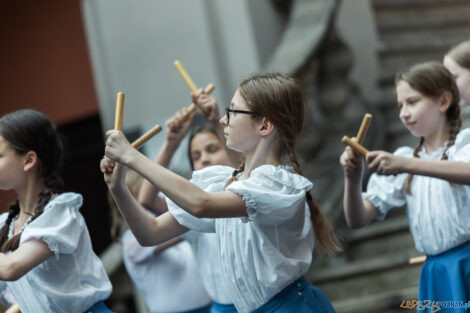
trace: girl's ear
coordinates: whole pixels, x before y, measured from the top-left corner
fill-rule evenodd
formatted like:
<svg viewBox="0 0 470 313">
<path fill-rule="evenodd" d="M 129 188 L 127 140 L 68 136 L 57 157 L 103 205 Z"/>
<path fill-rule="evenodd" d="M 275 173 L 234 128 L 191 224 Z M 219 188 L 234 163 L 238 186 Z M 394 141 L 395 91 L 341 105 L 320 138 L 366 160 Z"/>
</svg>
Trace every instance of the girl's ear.
<svg viewBox="0 0 470 313">
<path fill-rule="evenodd" d="M 448 91 L 444 91 L 441 97 L 440 111 L 444 113 L 445 112 L 446 112 L 451 105 L 453 100 L 453 98 L 452 94 Z"/>
<path fill-rule="evenodd" d="M 266 118 L 264 116 L 260 122 L 259 127 L 260 136 L 261 135 L 263 137 L 268 135 L 272 133 L 274 131 L 275 127 L 273 123 Z"/>
<path fill-rule="evenodd" d="M 24 171 L 29 171 L 33 168 L 34 168 L 38 161 L 37 155 L 35 151 L 28 151 L 24 156 Z"/>
</svg>

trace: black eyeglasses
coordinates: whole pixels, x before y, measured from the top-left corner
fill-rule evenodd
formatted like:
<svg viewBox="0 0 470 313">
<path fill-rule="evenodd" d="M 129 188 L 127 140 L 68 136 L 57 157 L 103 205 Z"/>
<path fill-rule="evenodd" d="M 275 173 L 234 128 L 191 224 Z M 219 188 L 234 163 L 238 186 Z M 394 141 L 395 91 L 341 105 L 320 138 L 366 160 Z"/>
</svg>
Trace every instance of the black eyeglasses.
<svg viewBox="0 0 470 313">
<path fill-rule="evenodd" d="M 226 111 L 227 121 L 227 125 L 229 125 L 230 121 L 230 113 L 239 113 L 253 115 L 259 115 L 255 112 L 243 110 L 235 110 L 227 108 L 224 110 Z"/>
</svg>

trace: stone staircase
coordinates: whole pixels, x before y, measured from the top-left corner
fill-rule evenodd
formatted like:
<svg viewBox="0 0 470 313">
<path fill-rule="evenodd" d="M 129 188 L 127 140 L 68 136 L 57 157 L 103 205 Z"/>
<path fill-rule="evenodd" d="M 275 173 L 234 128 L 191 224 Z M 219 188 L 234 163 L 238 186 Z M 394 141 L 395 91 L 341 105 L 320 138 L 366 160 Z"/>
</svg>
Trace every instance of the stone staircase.
<svg viewBox="0 0 470 313">
<path fill-rule="evenodd" d="M 418 287 L 421 264 L 409 265 L 409 258 L 420 255 L 414 248 L 413 240 L 408 228 L 408 223 L 405 208 L 392 210 L 384 221 L 375 223 L 358 230 L 342 230 L 346 241 L 344 253 L 325 261 L 313 268 L 309 274 L 309 279 L 324 292 L 332 302 L 338 313 L 365 313 L 373 312 L 392 313 L 399 312 L 403 313 L 405 309 L 400 307 L 402 301 L 416 299 Z M 394 97 L 394 78 L 397 71 L 404 70 L 413 64 L 430 60 L 441 61 L 445 53 L 451 46 L 470 38 L 470 1 L 466 0 L 370 0 L 375 15 L 379 44 L 377 53 L 380 65 L 378 84 L 380 96 L 376 103 L 378 110 L 383 113 L 384 119 L 387 123 L 385 141 L 387 145 L 380 148 L 392 151 L 399 146 L 416 144 L 416 138 L 411 137 L 399 120 Z"/>
<path fill-rule="evenodd" d="M 400 306 L 403 300 L 416 299 L 420 272 L 421 264 L 409 265 L 409 259 L 420 254 L 415 250 L 412 237 L 408 229 L 408 221 L 404 209 L 400 208 L 390 212 L 389 216 L 382 222 L 376 222 L 359 230 L 346 230 L 344 234 L 346 240 L 344 253 L 328 261 L 329 265 L 323 268 L 319 266 L 310 272 L 309 279 L 326 294 L 334 306 L 338 313 L 381 312 L 403 312 Z"/>
</svg>

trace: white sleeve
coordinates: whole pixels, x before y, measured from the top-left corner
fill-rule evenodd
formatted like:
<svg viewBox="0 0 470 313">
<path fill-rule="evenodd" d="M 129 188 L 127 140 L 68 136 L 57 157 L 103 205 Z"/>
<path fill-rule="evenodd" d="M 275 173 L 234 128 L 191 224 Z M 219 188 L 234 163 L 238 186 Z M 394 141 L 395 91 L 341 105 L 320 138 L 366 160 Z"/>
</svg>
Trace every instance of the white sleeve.
<svg viewBox="0 0 470 313">
<path fill-rule="evenodd" d="M 448 157 L 449 161 L 461 162 L 470 163 L 470 129 L 468 128 L 459 132 L 453 146 L 449 148 Z"/>
<path fill-rule="evenodd" d="M 42 214 L 29 224 L 25 228 L 21 236 L 20 244 L 32 239 L 39 239 L 45 242 L 49 248 L 55 255 L 60 254 L 68 254 L 74 252 L 78 245 L 82 232 L 86 229 L 86 225 L 82 215 L 78 212 L 83 200 L 81 195 L 74 193 L 63 193 L 52 199 L 46 206 Z"/>
<path fill-rule="evenodd" d="M 269 165 L 265 165 L 253 170 L 248 179 L 231 183 L 226 189 L 242 196 L 246 206 L 248 218 L 242 218 L 243 222 L 254 221 L 260 224 L 275 226 L 293 217 L 297 211 L 293 208 L 306 208 L 300 204 L 306 202 L 306 192 L 310 190 L 313 186 L 311 182 L 303 176 L 293 173 L 282 167 L 277 167 Z"/>
<path fill-rule="evenodd" d="M 230 177 L 234 169 L 226 166 L 213 166 L 194 172 L 191 181 L 193 183 L 202 189 L 207 192 L 215 192 L 222 191 L 225 185 L 225 183 Z M 182 225 L 192 230 L 200 232 L 215 232 L 215 219 L 211 218 L 199 218 L 191 214 L 174 203 L 171 199 L 166 198 L 168 209 L 174 218 Z"/>
<path fill-rule="evenodd" d="M 406 195 L 404 189 L 404 184 L 408 174 L 406 173 L 395 175 L 379 175 L 375 173 L 370 176 L 367 186 L 367 191 L 362 193 L 362 197 L 370 201 L 380 212 L 376 219 L 383 220 L 390 209 L 403 206 L 406 202 Z M 394 152 L 394 155 L 409 157 L 413 156 L 413 149 L 409 147 L 401 147 Z"/>
</svg>

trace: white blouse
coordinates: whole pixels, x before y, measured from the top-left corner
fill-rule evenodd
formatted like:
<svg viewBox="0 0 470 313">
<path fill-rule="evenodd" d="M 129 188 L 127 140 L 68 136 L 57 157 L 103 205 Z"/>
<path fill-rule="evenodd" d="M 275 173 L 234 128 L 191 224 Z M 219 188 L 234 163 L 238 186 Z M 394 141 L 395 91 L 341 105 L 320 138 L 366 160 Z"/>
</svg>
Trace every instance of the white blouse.
<svg viewBox="0 0 470 313">
<path fill-rule="evenodd" d="M 205 289 L 212 300 L 221 304 L 232 304 L 232 298 L 226 287 L 222 273 L 222 268 L 220 262 L 217 243 L 217 235 L 214 233 L 205 233 L 193 231 L 189 231 L 180 236 L 180 237 L 186 240 L 191 247 L 194 254 L 197 266 Z"/>
<path fill-rule="evenodd" d="M 155 255 L 156 246 L 150 247 L 141 247 L 129 229 L 124 234 L 122 240 L 124 261 L 127 271 L 135 284 L 142 294 L 151 313 L 162 313 L 179 312 L 193 310 L 210 304 L 210 300 L 202 285 L 195 259 L 188 242 L 183 241 L 173 246 L 166 249 L 157 255 Z"/>
<path fill-rule="evenodd" d="M 31 239 L 39 239 L 47 244 L 53 255 L 17 280 L 7 282 L 7 286 L 24 313 L 47 313 L 51 312 L 64 313 L 82 313 L 98 301 L 106 299 L 110 295 L 112 287 L 100 260 L 93 251 L 89 234 L 83 216 L 78 212 L 83 200 L 81 195 L 74 193 L 63 193 L 52 198 L 45 207 L 43 213 L 25 227 L 20 240 L 20 245 Z M 5 224 L 8 213 L 0 215 L 0 227 Z"/>
<path fill-rule="evenodd" d="M 306 273 L 311 263 L 314 244 L 314 237 L 309 210 L 306 200 L 306 192 L 312 188 L 312 183 L 307 179 L 292 172 L 292 168 L 283 166 L 262 165 L 252 171 L 248 179 L 234 182 L 225 189 L 241 195 L 246 204 L 248 217 L 212 219 L 216 232 L 223 277 L 227 288 L 238 311 L 243 313 L 255 310 L 294 281 Z M 213 166 L 194 172 L 192 181 L 206 191 L 222 191 L 227 181 L 231 176 L 233 168 L 221 166 Z M 169 210 L 181 224 L 191 229 L 202 229 L 211 230 L 210 223 L 207 219 L 201 220 L 191 216 L 169 200 Z"/>
<path fill-rule="evenodd" d="M 363 193 L 363 198 L 368 199 L 380 212 L 379 219 L 383 219 L 391 208 L 402 206 L 406 204 L 410 226 L 410 230 L 414 238 L 415 244 L 417 250 L 428 255 L 435 255 L 450 249 L 470 240 L 470 212 L 469 208 L 470 198 L 470 185 L 450 184 L 448 181 L 427 176 L 414 175 L 411 186 L 411 195 L 406 194 L 403 187 L 408 174 L 404 173 L 390 176 L 378 175 L 374 173 L 368 183 L 367 192 Z M 448 149 L 447 154 L 449 161 L 470 163 L 470 129 L 463 129 L 456 137 L 455 144 Z M 427 155 L 424 146 L 419 153 L 420 159 L 431 160 L 440 160 L 447 144 L 432 153 Z M 413 157 L 413 149 L 409 147 L 401 147 L 395 151 L 394 155 L 409 157 Z"/>
</svg>

